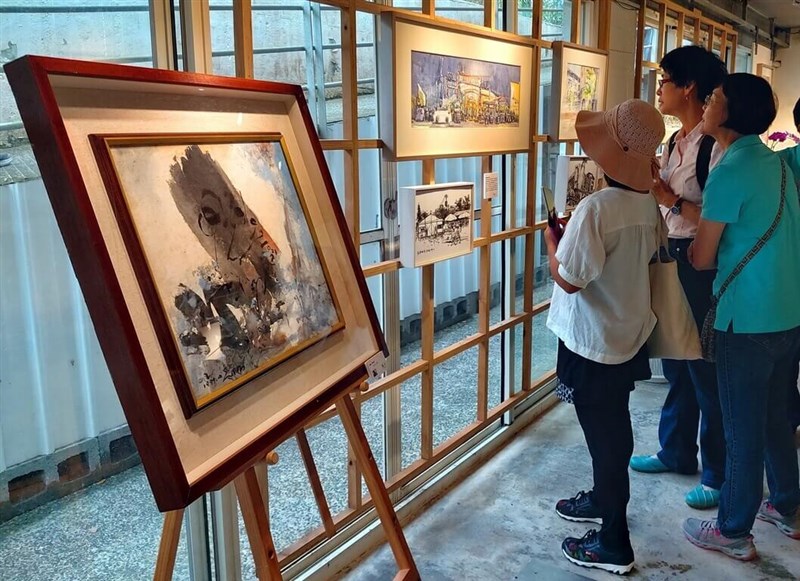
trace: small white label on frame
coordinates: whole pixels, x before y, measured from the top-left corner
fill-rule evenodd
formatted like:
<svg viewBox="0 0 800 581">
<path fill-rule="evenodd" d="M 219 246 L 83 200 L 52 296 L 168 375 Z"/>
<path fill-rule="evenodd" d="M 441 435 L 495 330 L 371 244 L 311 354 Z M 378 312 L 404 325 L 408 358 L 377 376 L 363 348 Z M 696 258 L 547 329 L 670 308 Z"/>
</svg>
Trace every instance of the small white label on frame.
<svg viewBox="0 0 800 581">
<path fill-rule="evenodd" d="M 386 359 L 382 351 L 379 351 L 365 363 L 369 378 L 373 380 L 379 378 L 386 373 Z"/>
<path fill-rule="evenodd" d="M 499 177 L 497 172 L 483 173 L 483 199 L 494 199 L 498 194 L 498 187 Z"/>
</svg>

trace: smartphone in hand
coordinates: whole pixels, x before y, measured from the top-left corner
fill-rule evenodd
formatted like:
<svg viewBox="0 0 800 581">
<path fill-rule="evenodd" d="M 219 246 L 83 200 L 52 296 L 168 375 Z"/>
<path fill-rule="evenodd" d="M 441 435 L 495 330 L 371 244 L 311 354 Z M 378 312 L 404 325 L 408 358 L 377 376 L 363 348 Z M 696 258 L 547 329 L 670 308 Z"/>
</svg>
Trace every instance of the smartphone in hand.
<svg viewBox="0 0 800 581">
<path fill-rule="evenodd" d="M 562 219 L 558 217 L 554 204 L 554 198 L 552 190 L 545 186 L 542 187 L 545 204 L 547 211 L 547 217 L 548 227 L 553 233 L 556 240 L 560 240 L 563 235 L 566 222 Z"/>
</svg>

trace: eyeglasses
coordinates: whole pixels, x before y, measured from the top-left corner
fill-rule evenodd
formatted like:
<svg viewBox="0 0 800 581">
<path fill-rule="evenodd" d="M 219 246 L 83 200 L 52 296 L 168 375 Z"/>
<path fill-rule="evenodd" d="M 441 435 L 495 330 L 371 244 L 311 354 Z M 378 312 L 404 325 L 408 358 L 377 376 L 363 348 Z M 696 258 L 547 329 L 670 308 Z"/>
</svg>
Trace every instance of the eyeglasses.
<svg viewBox="0 0 800 581">
<path fill-rule="evenodd" d="M 660 78 L 662 79 L 658 79 L 658 88 L 661 89 L 665 83 L 673 83 L 672 79 L 666 78 Z"/>
<path fill-rule="evenodd" d="M 711 93 L 706 96 L 706 97 L 704 101 L 704 107 L 710 107 L 712 103 L 716 102 L 715 94 Z"/>
</svg>

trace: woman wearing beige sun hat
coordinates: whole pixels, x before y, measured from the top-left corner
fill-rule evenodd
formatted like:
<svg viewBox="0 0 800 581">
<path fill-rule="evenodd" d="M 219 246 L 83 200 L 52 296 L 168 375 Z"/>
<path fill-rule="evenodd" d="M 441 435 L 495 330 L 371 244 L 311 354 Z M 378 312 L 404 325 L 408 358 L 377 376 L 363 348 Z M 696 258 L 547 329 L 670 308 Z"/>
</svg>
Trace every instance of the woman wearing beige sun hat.
<svg viewBox="0 0 800 581">
<path fill-rule="evenodd" d="M 592 458 L 594 489 L 557 502 L 556 513 L 568 520 L 601 523 L 600 531 L 590 531 L 581 538 L 566 537 L 561 547 L 565 557 L 575 564 L 623 574 L 633 570 L 634 558 L 627 524 L 626 509 L 629 498 L 628 464 L 634 447 L 628 403 L 635 381 L 651 377 L 646 342 L 657 321 L 650 307 L 649 263 L 657 248 L 656 228 L 661 218 L 655 198 L 648 192 L 653 183 L 652 164 L 665 132 L 661 115 L 655 108 L 642 100 L 629 100 L 605 112 L 579 111 L 575 128 L 583 151 L 603 168 L 608 186 L 581 201 L 562 235 L 550 228 L 545 232 L 551 273 L 555 283 L 547 324 L 559 339 L 557 370 L 557 396 L 574 405 Z"/>
</svg>

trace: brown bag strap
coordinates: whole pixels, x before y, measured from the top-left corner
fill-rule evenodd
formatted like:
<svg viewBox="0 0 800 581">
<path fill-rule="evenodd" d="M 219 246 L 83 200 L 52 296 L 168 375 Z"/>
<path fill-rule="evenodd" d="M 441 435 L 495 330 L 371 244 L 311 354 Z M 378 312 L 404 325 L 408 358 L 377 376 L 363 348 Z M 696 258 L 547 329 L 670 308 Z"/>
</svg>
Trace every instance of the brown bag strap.
<svg viewBox="0 0 800 581">
<path fill-rule="evenodd" d="M 781 194 L 779 206 L 777 213 L 771 225 L 750 250 L 742 259 L 728 276 L 721 286 L 719 292 L 712 297 L 712 305 L 716 305 L 731 283 L 741 272 L 744 268 L 763 247 L 774 233 L 782 217 L 785 205 L 786 173 L 786 166 L 784 160 L 780 158 L 782 175 L 781 186 Z"/>
</svg>

